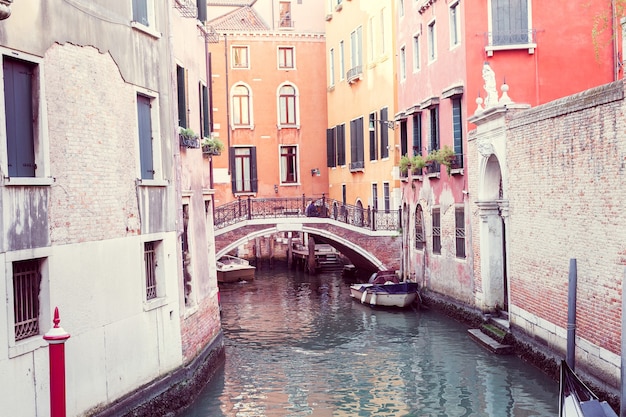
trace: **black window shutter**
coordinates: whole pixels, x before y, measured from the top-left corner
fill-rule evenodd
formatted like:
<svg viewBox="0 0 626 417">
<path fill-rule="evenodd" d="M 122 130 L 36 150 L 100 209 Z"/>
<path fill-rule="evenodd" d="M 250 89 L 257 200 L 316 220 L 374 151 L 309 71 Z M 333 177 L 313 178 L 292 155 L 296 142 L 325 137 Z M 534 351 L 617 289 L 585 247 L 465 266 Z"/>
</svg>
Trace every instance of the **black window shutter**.
<svg viewBox="0 0 626 417">
<path fill-rule="evenodd" d="M 34 118 L 33 103 L 33 92 L 32 81 L 34 74 L 34 66 L 26 62 L 5 58 L 3 62 L 6 123 L 8 161 L 9 176 L 28 177 L 34 177 L 36 168 L 34 150 L 34 143 L 33 122 Z"/>
<path fill-rule="evenodd" d="M 177 66 L 177 88 L 178 110 L 178 125 L 183 128 L 187 128 L 187 114 L 185 90 L 185 70 L 183 67 Z"/>
<path fill-rule="evenodd" d="M 357 135 L 356 122 L 357 121 L 354 120 L 350 121 L 350 136 L 351 158 L 350 162 L 354 163 L 358 161 L 357 146 Z"/>
<path fill-rule="evenodd" d="M 388 128 L 386 128 L 385 123 L 381 123 L 381 158 L 386 158 L 389 156 L 388 141 Z M 380 116 L 382 121 L 388 121 L 388 108 L 383 108 L 380 112 Z"/>
<path fill-rule="evenodd" d="M 358 162 L 364 162 L 364 121 L 363 117 L 356 120 L 357 140 L 357 152 Z"/>
<path fill-rule="evenodd" d="M 207 1 L 205 0 L 197 0 L 197 19 L 202 22 L 206 22 L 207 18 Z"/>
<path fill-rule="evenodd" d="M 236 181 L 236 175 L 235 154 L 235 148 L 233 147 L 229 147 L 229 159 L 231 178 L 231 187 L 233 194 L 238 192 Z"/>
<path fill-rule="evenodd" d="M 257 164 L 256 151 L 256 147 L 251 147 L 250 150 L 250 154 L 251 162 L 250 160 L 251 168 L 251 188 L 252 192 L 258 192 Z"/>
<path fill-rule="evenodd" d="M 327 149 L 327 167 L 336 167 L 335 148 L 334 133 L 334 129 L 330 128 L 332 129 L 327 129 L 326 133 Z"/>
</svg>

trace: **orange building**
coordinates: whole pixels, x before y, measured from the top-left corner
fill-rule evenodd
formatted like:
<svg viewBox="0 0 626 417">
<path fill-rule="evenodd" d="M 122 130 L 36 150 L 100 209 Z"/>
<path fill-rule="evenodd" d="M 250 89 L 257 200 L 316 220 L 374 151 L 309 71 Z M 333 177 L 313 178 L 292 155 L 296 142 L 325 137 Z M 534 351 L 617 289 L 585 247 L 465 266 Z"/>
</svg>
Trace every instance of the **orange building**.
<svg viewBox="0 0 626 417">
<path fill-rule="evenodd" d="M 224 2 L 208 2 L 209 25 L 215 32 L 209 45 L 211 63 L 212 131 L 226 146 L 221 155 L 212 157 L 213 181 L 215 192 L 215 204 L 219 206 L 240 197 L 293 197 L 302 195 L 320 197 L 328 192 L 328 177 L 324 150 L 326 133 L 326 118 L 325 52 L 324 21 L 323 9 L 311 4 L 270 0 L 264 1 L 231 2 L 232 6 L 223 7 Z"/>
<path fill-rule="evenodd" d="M 394 43 L 395 2 L 388 0 L 328 0 L 326 6 L 326 37 L 328 108 L 327 161 L 329 167 L 330 197 L 355 207 L 382 210 L 398 209 L 401 199 L 397 165 L 400 155 L 396 144 L 394 119 L 396 98 Z"/>
</svg>

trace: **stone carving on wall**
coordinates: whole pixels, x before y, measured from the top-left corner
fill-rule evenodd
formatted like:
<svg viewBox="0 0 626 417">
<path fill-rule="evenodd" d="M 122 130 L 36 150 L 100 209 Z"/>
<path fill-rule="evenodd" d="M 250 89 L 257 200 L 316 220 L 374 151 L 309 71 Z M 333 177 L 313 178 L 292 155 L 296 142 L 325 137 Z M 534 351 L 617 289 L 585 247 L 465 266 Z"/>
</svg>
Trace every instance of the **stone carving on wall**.
<svg viewBox="0 0 626 417">
<path fill-rule="evenodd" d="M 11 15 L 11 11 L 10 7 L 13 0 L 0 0 L 0 20 L 2 20 L 6 19 Z"/>
<path fill-rule="evenodd" d="M 496 82 L 495 73 L 488 62 L 485 62 L 483 66 L 482 75 L 484 82 L 484 88 L 486 92 L 486 97 L 484 101 L 484 105 L 485 109 L 498 105 L 498 95 L 496 86 Z"/>
<path fill-rule="evenodd" d="M 486 140 L 479 140 L 477 144 L 477 148 L 479 153 L 484 157 L 487 158 L 491 155 L 495 153 L 495 151 L 493 145 L 490 141 Z"/>
</svg>

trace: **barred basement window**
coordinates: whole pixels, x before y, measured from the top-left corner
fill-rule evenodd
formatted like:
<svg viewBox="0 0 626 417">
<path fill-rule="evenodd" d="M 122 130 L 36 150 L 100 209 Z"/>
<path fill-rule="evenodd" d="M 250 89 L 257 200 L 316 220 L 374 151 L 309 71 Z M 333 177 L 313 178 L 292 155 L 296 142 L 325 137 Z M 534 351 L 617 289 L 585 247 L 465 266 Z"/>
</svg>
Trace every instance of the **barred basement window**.
<svg viewBox="0 0 626 417">
<path fill-rule="evenodd" d="M 441 254 L 441 234 L 440 217 L 440 213 L 439 209 L 433 209 L 432 216 L 432 227 L 433 231 L 432 232 L 433 236 L 432 237 L 433 247 L 432 251 L 436 254 Z"/>
<path fill-rule="evenodd" d="M 156 250 L 156 246 L 155 242 L 144 242 L 144 260 L 145 266 L 146 288 L 146 299 L 149 300 L 153 299 L 157 297 L 157 288 L 156 269 L 157 265 Z"/>
<path fill-rule="evenodd" d="M 39 334 L 39 301 L 41 277 L 40 270 L 40 262 L 37 258 L 33 260 L 19 261 L 13 263 L 13 289 L 14 305 L 15 337 L 16 342 Z"/>
<path fill-rule="evenodd" d="M 456 248 L 456 258 L 466 258 L 465 247 L 465 227 L 464 208 L 460 207 L 455 209 L 455 226 Z"/>
</svg>

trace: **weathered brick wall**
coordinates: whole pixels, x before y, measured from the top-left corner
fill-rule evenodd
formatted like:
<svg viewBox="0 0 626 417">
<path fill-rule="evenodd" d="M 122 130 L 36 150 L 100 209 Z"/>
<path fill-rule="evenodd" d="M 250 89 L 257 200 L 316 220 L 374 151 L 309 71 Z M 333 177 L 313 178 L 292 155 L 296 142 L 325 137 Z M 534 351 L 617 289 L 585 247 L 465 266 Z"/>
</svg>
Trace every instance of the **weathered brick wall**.
<svg viewBox="0 0 626 417">
<path fill-rule="evenodd" d="M 67 43 L 63 45 L 55 44 L 47 51 L 45 65 L 45 83 L 49 131 L 51 174 L 56 180 L 51 189 L 51 203 L 49 210 L 52 244 L 61 244 L 108 239 L 137 233 L 139 229 L 139 219 L 134 181 L 139 160 L 137 155 L 136 94 L 132 86 L 124 82 L 114 61 L 108 53 L 101 53 L 95 48 L 78 46 Z"/>
<path fill-rule="evenodd" d="M 569 259 L 576 258 L 578 269 L 577 316 L 578 355 L 584 354 L 587 361 L 597 362 L 594 367 L 609 369 L 615 378 L 619 362 L 621 317 L 621 286 L 626 264 L 626 243 L 623 237 L 626 230 L 626 213 L 623 209 L 626 198 L 626 133 L 624 87 L 621 81 L 565 98 L 515 115 L 508 123 L 507 142 L 508 179 L 505 194 L 510 203 L 509 237 L 507 250 L 511 305 L 518 307 L 516 321 L 554 347 L 563 347 L 567 320 L 568 280 Z"/>
<path fill-rule="evenodd" d="M 181 327 L 182 349 L 185 362 L 188 362 L 197 356 L 209 344 L 207 343 L 217 337 L 221 330 L 221 326 L 219 308 L 216 297 L 206 297 L 201 300 L 193 314 L 189 314 L 185 319 L 181 321 Z"/>
</svg>

